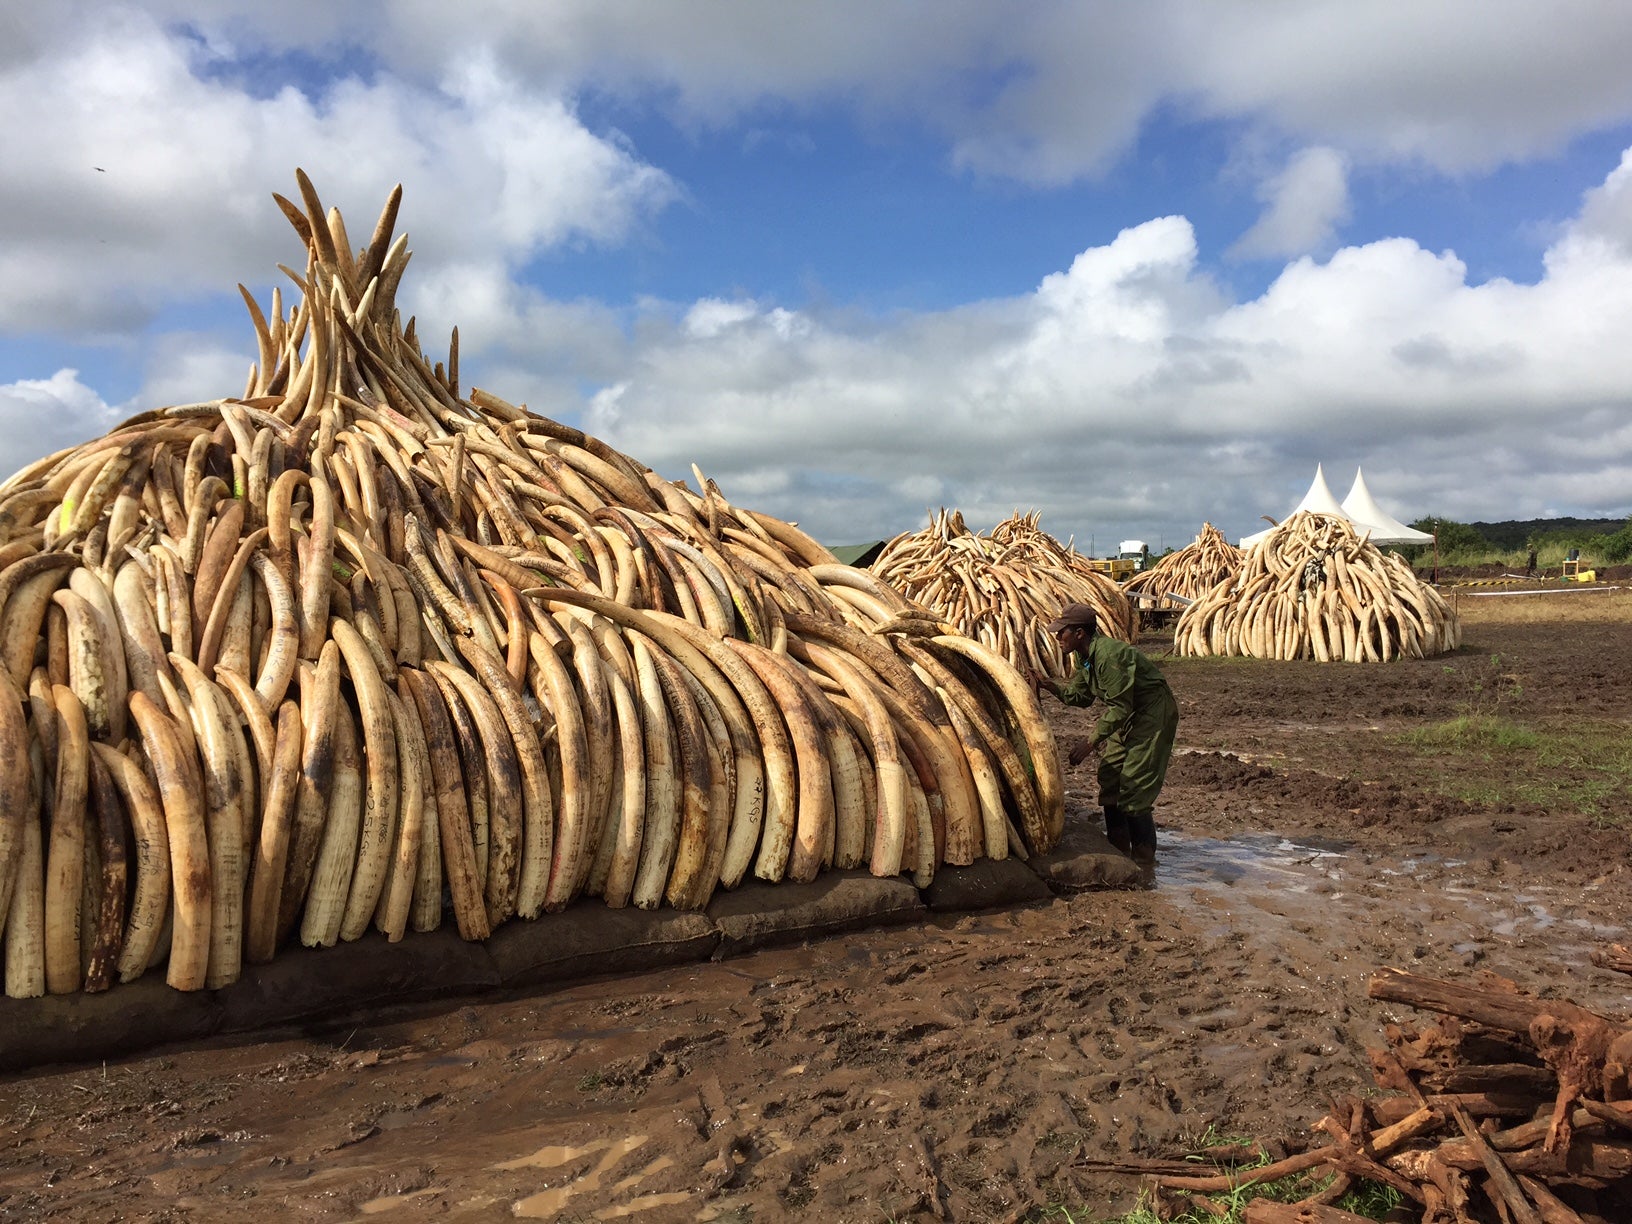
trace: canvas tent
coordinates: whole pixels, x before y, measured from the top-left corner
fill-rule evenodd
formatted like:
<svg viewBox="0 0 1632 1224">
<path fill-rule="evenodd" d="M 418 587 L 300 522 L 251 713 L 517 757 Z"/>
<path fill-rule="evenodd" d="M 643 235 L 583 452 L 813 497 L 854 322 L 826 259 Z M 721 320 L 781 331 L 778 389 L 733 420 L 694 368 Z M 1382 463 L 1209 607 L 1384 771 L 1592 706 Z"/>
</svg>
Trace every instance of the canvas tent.
<svg viewBox="0 0 1632 1224">
<path fill-rule="evenodd" d="M 1360 526 L 1369 529 L 1371 542 L 1378 545 L 1414 545 L 1431 543 L 1434 538 L 1432 534 L 1413 529 L 1392 517 L 1376 503 L 1365 484 L 1362 472 L 1357 468 L 1355 479 L 1350 491 L 1341 504 L 1343 511 Z"/>
<path fill-rule="evenodd" d="M 873 540 L 861 544 L 830 546 L 829 550 L 841 563 L 858 568 L 867 568 L 879 557 L 888 541 L 884 540 Z"/>
<path fill-rule="evenodd" d="M 1317 465 L 1314 479 L 1303 499 L 1286 517 L 1305 510 L 1347 518 L 1361 530 L 1368 533 L 1370 542 L 1378 546 L 1426 544 L 1434 540 L 1432 535 L 1415 530 L 1393 518 L 1377 504 L 1365 484 L 1362 472 L 1357 468 L 1355 480 L 1347 497 L 1339 504 L 1326 482 L 1321 465 Z M 1249 548 L 1268 536 L 1274 527 L 1270 527 L 1242 538 L 1239 542 L 1241 548 Z"/>
<path fill-rule="evenodd" d="M 1312 484 L 1302 499 L 1286 517 L 1305 510 L 1342 517 L 1349 517 L 1330 490 L 1324 478 L 1322 467 L 1318 465 Z M 1238 545 L 1243 548 L 1250 548 L 1268 536 L 1275 527 L 1271 526 L 1242 538 Z"/>
</svg>

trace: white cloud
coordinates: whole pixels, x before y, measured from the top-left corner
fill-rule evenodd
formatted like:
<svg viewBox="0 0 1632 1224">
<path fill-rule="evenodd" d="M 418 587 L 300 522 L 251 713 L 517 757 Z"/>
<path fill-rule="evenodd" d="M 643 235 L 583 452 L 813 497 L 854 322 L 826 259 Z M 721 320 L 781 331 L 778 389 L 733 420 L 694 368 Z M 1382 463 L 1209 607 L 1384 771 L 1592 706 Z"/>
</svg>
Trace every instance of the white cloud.
<svg viewBox="0 0 1632 1224">
<path fill-rule="evenodd" d="M 182 331 L 162 333 L 145 353 L 145 367 L 142 385 L 129 402 L 128 412 L 144 411 L 153 408 L 201 402 L 244 394 L 253 355 L 220 344 L 212 335 Z M 247 336 L 250 327 L 246 319 L 243 329 Z"/>
<path fill-rule="evenodd" d="M 888 322 L 800 313 L 798 328 L 778 327 L 763 304 L 698 302 L 645 331 L 615 394 L 589 405 L 584 425 L 669 476 L 684 477 L 695 461 L 732 497 L 803 522 L 823 538 L 840 541 L 916 528 L 938 504 L 956 505 L 977 526 L 1035 507 L 1055 533 L 1152 535 L 1182 545 L 1207 520 L 1236 535 L 1254 529 L 1260 514 L 1284 515 L 1303 493 L 1318 461 L 1344 489 L 1356 466 L 1388 508 L 1408 519 L 1430 513 L 1465 519 L 1543 515 L 1567 485 L 1574 513 L 1632 514 L 1632 327 L 1632 257 L 1599 236 L 1601 205 L 1621 178 L 1618 170 L 1550 250 L 1545 275 L 1534 285 L 1497 280 L 1475 285 L 1454 252 L 1432 252 L 1407 239 L 1386 240 L 1292 263 L 1259 298 L 1231 304 L 1199 268 L 1194 231 L 1184 218 L 1155 219 L 1085 252 L 1026 296 Z M 728 304 L 729 326 L 698 328 L 694 323 Z"/>
<path fill-rule="evenodd" d="M 151 0 L 140 8 L 69 1 L 5 10 L 1 32 L 0 334 L 113 338 L 147 358 L 134 408 L 237 392 L 250 356 L 248 328 L 219 292 L 241 279 L 265 298 L 271 267 L 299 250 L 267 202 L 302 164 L 363 240 L 392 183 L 405 184 L 402 230 L 418 250 L 401 297 L 431 348 L 459 324 L 465 381 L 584 425 L 673 477 L 697 463 L 733 496 L 840 540 L 916 527 L 936 504 L 957 504 L 976 525 L 1036 507 L 1051 531 L 1189 538 L 1204 518 L 1236 533 L 1295 502 L 1318 460 L 1339 483 L 1352 462 L 1396 514 L 1525 515 L 1561 504 L 1616 515 L 1632 510 L 1628 388 L 1632 388 L 1632 161 L 1607 175 L 1550 245 L 1539 282 L 1473 281 L 1459 254 L 1400 238 L 1331 250 L 1350 172 L 1392 160 L 1456 175 L 1549 151 L 1632 115 L 1631 7 L 1572 0 L 1543 9 L 1524 0 L 1447 0 L 1446 4 L 1260 3 L 993 6 L 986 0 L 946 0 L 927 24 L 915 4 L 761 5 L 738 0 L 623 6 L 592 0 L 469 0 L 454 23 L 445 4 Z M 1233 303 L 1210 277 L 1191 222 L 1177 216 L 1135 223 L 1014 297 L 885 318 L 781 305 L 751 286 L 740 297 L 620 304 L 552 301 L 524 282 L 527 261 L 563 245 L 624 243 L 682 189 L 615 133 L 586 129 L 574 100 L 583 89 L 616 106 L 660 109 L 691 129 L 844 108 L 869 132 L 933 131 L 951 163 L 973 173 L 1053 184 L 1108 170 L 1151 120 L 1221 119 L 1257 149 L 1303 148 L 1265 185 L 1265 212 L 1239 253 L 1301 256 L 1255 299 Z M 68 371 L 0 388 L 0 462 L 12 471 L 48 448 L 98 433 L 124 412 Z M 270 94 L 250 69 L 287 50 L 299 62 Z M 243 354 L 208 329 L 225 316 Z"/>
<path fill-rule="evenodd" d="M 47 379 L 21 380 L 0 386 L 0 480 L 11 475 L 34 461 L 107 433 L 118 421 L 120 414 L 92 389 L 81 382 L 75 369 L 61 369 Z"/>
<path fill-rule="evenodd" d="M 511 0 L 470 0 L 466 20 L 449 26 L 442 4 L 419 0 L 381 13 L 399 45 L 464 56 L 474 44 L 490 45 L 533 77 L 560 82 L 585 81 L 666 108 L 683 121 L 718 124 L 763 106 L 842 103 L 870 122 L 912 121 L 943 135 L 958 166 L 1048 184 L 1102 171 L 1135 141 L 1146 118 L 1163 104 L 1189 114 L 1264 125 L 1299 143 L 1333 145 L 1369 161 L 1411 161 L 1455 174 L 1553 150 L 1577 135 L 1623 121 L 1632 104 L 1623 51 L 1632 39 L 1632 9 L 1595 0 L 1568 0 L 1545 8 L 1524 0 L 1447 0 L 1431 5 L 1312 0 L 1292 6 L 1221 0 L 1201 6 L 1165 0 L 1134 6 L 1060 0 L 1016 9 L 979 0 L 943 0 L 928 23 L 917 6 L 841 0 L 818 6 L 766 6 L 734 0 L 620 7 L 589 0 L 560 0 L 545 7 Z"/>
<path fill-rule="evenodd" d="M 387 75 L 424 82 L 441 82 L 452 67 L 491 58 L 545 96 L 566 97 L 586 83 L 638 106 L 660 107 L 684 125 L 716 126 L 788 107 L 843 106 L 874 127 L 909 124 L 941 135 L 955 164 L 982 173 L 1052 184 L 1102 172 L 1137 140 L 1142 126 L 1158 108 L 1271 130 L 1290 143 L 1339 147 L 1359 162 L 1411 162 L 1454 175 L 1554 151 L 1575 137 L 1625 120 L 1632 103 L 1624 50 L 1632 41 L 1632 7 L 1595 0 L 1441 0 L 1434 4 L 1308 0 L 1291 6 L 1251 0 L 1155 0 L 1137 5 L 1050 0 L 1017 8 L 976 0 L 940 0 L 929 22 L 919 5 L 848 0 L 801 6 L 722 0 L 613 5 L 600 0 L 466 0 L 454 22 L 442 0 L 361 0 L 341 6 L 309 0 L 269 7 L 249 0 L 146 0 L 145 9 L 188 24 L 219 52 L 250 44 L 331 54 L 355 44 L 367 46 Z M 73 20 L 48 14 L 28 16 L 31 27 Z M 40 9 L 76 11 L 67 1 Z"/>
<path fill-rule="evenodd" d="M 1632 257 L 1632 149 L 1623 153 L 1620 163 L 1601 186 L 1594 188 L 1586 194 L 1578 223 L 1574 228 L 1573 238 L 1578 241 L 1599 241 L 1609 244 L 1625 257 Z"/>
<path fill-rule="evenodd" d="M 1251 118 L 1307 141 L 1330 144 L 1366 160 L 1414 162 L 1453 174 L 1484 169 L 1558 149 L 1579 134 L 1623 122 L 1632 102 L 1632 82 L 1620 68 L 1632 29 L 1632 8 L 1582 0 L 1541 8 L 1522 0 L 1457 0 L 1429 5 L 1389 2 L 1362 5 L 1333 0 L 1284 6 L 1243 2 L 1210 6 L 1202 36 L 1184 41 L 1179 79 L 1193 88 L 1200 113 Z"/>
<path fill-rule="evenodd" d="M 697 338 L 704 339 L 716 337 L 729 328 L 755 318 L 758 312 L 756 307 L 750 302 L 732 302 L 711 298 L 698 300 L 686 313 L 682 325 L 687 334 Z"/>
<path fill-rule="evenodd" d="M 413 81 L 381 70 L 369 79 L 345 76 L 305 93 L 289 84 L 264 98 L 231 81 L 208 46 L 157 24 L 146 12 L 110 5 L 97 18 L 51 34 L 48 54 L 0 67 L 0 108 L 7 116 L 0 153 L 10 170 L 0 181 L 0 204 L 9 240 L 0 254 L 0 331 L 131 331 L 168 304 L 241 280 L 261 287 L 278 259 L 290 260 L 299 247 L 268 201 L 274 191 L 299 201 L 291 168 L 304 166 L 328 203 L 344 202 L 355 245 L 364 242 L 393 184 L 403 181 L 407 203 L 398 225 L 433 252 L 425 263 L 482 257 L 512 268 L 551 246 L 572 242 L 616 242 L 675 196 L 672 181 L 615 141 L 588 132 L 562 95 L 537 92 L 489 57 L 472 56 L 435 81 Z"/>
<path fill-rule="evenodd" d="M 1281 171 L 1263 182 L 1257 195 L 1267 207 L 1258 220 L 1232 247 L 1229 254 L 1237 258 L 1289 257 L 1310 253 L 1326 247 L 1349 214 L 1347 158 L 1337 150 L 1319 147 L 1297 151 Z"/>
</svg>

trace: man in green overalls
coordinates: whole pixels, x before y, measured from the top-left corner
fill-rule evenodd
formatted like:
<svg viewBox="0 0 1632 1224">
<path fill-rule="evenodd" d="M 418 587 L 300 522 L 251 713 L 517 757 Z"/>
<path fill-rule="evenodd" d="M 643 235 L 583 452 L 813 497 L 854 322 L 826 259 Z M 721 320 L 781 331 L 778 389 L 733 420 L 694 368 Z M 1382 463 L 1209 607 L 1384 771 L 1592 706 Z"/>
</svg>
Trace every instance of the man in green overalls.
<svg viewBox="0 0 1632 1224">
<path fill-rule="evenodd" d="M 1143 865 L 1154 863 L 1156 836 L 1153 808 L 1165 778 L 1178 723 L 1178 709 L 1167 682 L 1155 665 L 1133 646 L 1097 632 L 1097 617 L 1090 605 L 1074 603 L 1066 606 L 1047 627 L 1067 654 L 1076 653 L 1076 671 L 1067 682 L 1055 682 L 1036 672 L 1030 678 L 1069 706 L 1087 707 L 1100 700 L 1107 709 L 1090 736 L 1073 747 L 1068 756 L 1073 767 L 1099 752 L 1098 778 L 1108 840 Z"/>
</svg>

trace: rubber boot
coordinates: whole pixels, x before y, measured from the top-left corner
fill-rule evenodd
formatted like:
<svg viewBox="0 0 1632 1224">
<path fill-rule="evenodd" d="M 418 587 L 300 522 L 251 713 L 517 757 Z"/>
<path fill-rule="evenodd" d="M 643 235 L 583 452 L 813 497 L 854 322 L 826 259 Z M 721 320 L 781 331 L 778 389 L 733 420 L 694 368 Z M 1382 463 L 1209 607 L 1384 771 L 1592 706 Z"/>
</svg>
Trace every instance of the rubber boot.
<svg viewBox="0 0 1632 1224">
<path fill-rule="evenodd" d="M 1125 854 L 1131 853 L 1132 847 L 1128 817 L 1118 806 L 1108 805 L 1104 809 L 1106 835 L 1112 846 Z"/>
<path fill-rule="evenodd" d="M 1148 811 L 1125 814 L 1131 845 L 1131 854 L 1135 861 L 1143 865 L 1154 865 L 1157 846 L 1157 838 L 1153 813 Z"/>
</svg>

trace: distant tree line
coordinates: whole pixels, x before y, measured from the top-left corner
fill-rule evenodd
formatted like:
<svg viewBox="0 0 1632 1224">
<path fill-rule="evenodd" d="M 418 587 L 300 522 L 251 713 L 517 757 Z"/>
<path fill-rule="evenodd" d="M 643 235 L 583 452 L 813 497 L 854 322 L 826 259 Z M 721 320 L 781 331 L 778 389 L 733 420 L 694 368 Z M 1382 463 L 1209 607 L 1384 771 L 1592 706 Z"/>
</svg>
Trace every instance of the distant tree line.
<svg viewBox="0 0 1632 1224">
<path fill-rule="evenodd" d="M 1590 564 L 1622 564 L 1632 560 L 1632 520 L 1564 518 L 1465 523 L 1429 515 L 1408 525 L 1437 536 L 1439 561 L 1448 564 L 1517 563 L 1527 559 L 1527 554 L 1534 549 L 1539 566 L 1555 565 L 1573 549 L 1578 549 L 1582 560 Z M 1434 545 L 1398 549 L 1412 562 L 1431 562 L 1434 556 Z"/>
</svg>

